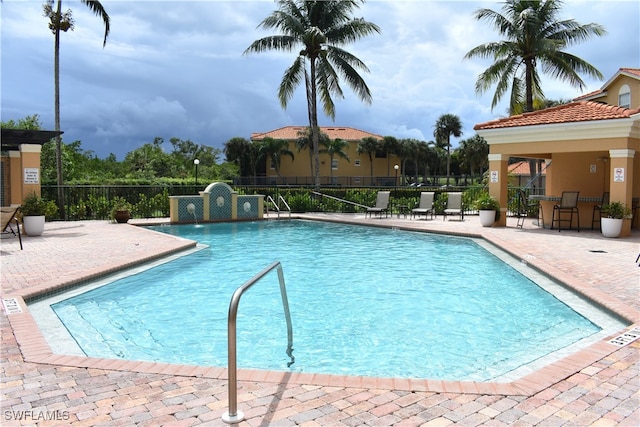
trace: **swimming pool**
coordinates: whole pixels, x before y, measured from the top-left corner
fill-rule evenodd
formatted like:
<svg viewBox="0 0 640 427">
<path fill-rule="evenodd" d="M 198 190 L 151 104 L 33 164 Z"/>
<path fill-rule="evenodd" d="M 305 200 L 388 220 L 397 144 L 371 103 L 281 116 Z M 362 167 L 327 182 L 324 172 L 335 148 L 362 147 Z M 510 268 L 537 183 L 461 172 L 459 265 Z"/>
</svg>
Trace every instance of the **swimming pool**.
<svg viewBox="0 0 640 427">
<path fill-rule="evenodd" d="M 299 221 L 266 222 L 163 227 L 157 229 L 207 243 L 207 248 L 69 299 L 62 298 L 52 306 L 87 355 L 205 365 L 226 366 L 226 320 L 229 298 L 235 289 L 274 260 L 282 261 L 294 326 L 294 370 L 337 374 L 479 380 L 496 380 L 541 357 L 597 334 L 600 329 L 515 270 L 518 265 L 507 265 L 476 240 L 394 230 Z M 240 367 L 286 370 L 286 331 L 275 273 L 243 296 L 238 317 L 238 363 Z"/>
</svg>

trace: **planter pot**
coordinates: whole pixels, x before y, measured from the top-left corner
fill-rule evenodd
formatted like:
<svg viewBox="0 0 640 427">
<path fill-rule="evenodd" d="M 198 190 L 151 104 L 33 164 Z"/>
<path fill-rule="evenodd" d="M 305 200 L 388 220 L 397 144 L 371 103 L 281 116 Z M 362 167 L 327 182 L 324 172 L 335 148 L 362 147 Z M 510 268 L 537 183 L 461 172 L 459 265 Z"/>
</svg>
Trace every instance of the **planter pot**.
<svg viewBox="0 0 640 427">
<path fill-rule="evenodd" d="M 609 218 L 601 218 L 601 226 L 602 234 L 604 237 L 617 238 L 621 233 L 623 223 L 623 219 Z"/>
<path fill-rule="evenodd" d="M 130 214 L 129 210 L 117 210 L 114 215 L 114 219 L 115 219 L 117 223 L 127 223 L 130 218 Z"/>
<path fill-rule="evenodd" d="M 23 216 L 23 224 L 24 232 L 29 236 L 38 236 L 42 234 L 44 230 L 45 220 L 45 216 Z"/>
<path fill-rule="evenodd" d="M 480 210 L 479 213 L 480 222 L 483 227 L 489 227 L 493 225 L 495 221 L 496 211 L 494 210 Z"/>
</svg>

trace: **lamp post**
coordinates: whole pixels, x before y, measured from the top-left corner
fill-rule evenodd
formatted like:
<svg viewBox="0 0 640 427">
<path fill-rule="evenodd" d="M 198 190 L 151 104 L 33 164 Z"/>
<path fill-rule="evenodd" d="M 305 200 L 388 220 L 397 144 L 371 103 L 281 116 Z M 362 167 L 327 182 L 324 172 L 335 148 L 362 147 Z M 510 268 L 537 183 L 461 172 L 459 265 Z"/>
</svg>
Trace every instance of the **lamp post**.
<svg viewBox="0 0 640 427">
<path fill-rule="evenodd" d="M 395 166 L 394 164 L 395 174 L 395 182 L 397 188 L 398 186 L 398 174 L 399 166 L 397 163 Z"/>
<path fill-rule="evenodd" d="M 196 191 L 197 193 L 198 181 L 198 166 L 200 162 L 197 158 L 193 160 L 193 162 L 195 166 L 195 183 Z"/>
</svg>

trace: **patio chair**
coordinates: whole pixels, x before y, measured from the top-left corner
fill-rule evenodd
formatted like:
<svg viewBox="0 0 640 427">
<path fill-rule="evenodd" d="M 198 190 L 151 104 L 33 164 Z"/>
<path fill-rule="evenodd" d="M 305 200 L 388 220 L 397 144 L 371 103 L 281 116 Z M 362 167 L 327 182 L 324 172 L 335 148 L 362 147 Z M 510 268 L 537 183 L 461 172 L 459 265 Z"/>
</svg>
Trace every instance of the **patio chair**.
<svg viewBox="0 0 640 427">
<path fill-rule="evenodd" d="M 459 215 L 462 222 L 464 219 L 464 211 L 463 207 L 462 198 L 463 194 L 460 192 L 453 193 L 448 193 L 447 198 L 447 205 L 444 211 L 443 222 L 448 215 Z"/>
<path fill-rule="evenodd" d="M 520 189 L 518 190 L 519 198 L 517 214 L 517 227 L 522 228 L 524 224 L 525 220 L 530 214 L 533 209 L 540 209 L 539 202 L 530 200 L 529 199 L 525 190 Z M 538 222 L 540 223 L 540 219 Z"/>
<path fill-rule="evenodd" d="M 2 233 L 10 233 L 19 238 L 20 245 L 20 249 L 23 250 L 23 245 L 22 243 L 18 218 L 16 216 L 19 210 L 19 207 L 2 207 L 0 210 L 0 217 L 1 221 Z M 12 224 L 15 223 L 16 230 L 13 229 Z"/>
<path fill-rule="evenodd" d="M 369 217 L 373 214 L 382 216 L 382 213 L 385 213 L 385 217 L 387 217 L 389 212 L 389 205 L 390 191 L 380 191 L 377 193 L 376 204 L 374 207 L 368 207 L 365 215 L 365 219 L 368 213 Z"/>
<path fill-rule="evenodd" d="M 594 225 L 596 222 L 600 223 L 602 206 L 608 204 L 609 202 L 610 197 L 610 193 L 608 192 L 604 192 L 601 199 L 600 203 L 594 206 L 592 216 L 592 224 L 591 229 L 594 230 Z M 596 218 L 596 212 L 598 215 L 597 221 Z"/>
<path fill-rule="evenodd" d="M 577 217 L 578 225 L 577 230 L 580 231 L 579 216 L 579 211 L 577 206 L 579 191 L 563 191 L 561 199 L 559 204 L 554 205 L 553 210 L 551 229 L 553 229 L 555 224 L 557 223 L 559 233 L 562 229 L 561 225 L 564 221 L 568 223 L 568 229 L 571 229 L 573 218 L 574 211 Z M 562 219 L 562 214 L 569 214 L 569 219 Z"/>
<path fill-rule="evenodd" d="M 431 215 L 432 220 L 434 216 L 434 205 L 433 207 L 435 192 L 421 192 L 419 204 L 417 208 L 412 209 L 411 214 L 411 218 L 413 218 L 417 215 L 425 214 L 425 219 L 427 218 L 427 214 Z"/>
</svg>

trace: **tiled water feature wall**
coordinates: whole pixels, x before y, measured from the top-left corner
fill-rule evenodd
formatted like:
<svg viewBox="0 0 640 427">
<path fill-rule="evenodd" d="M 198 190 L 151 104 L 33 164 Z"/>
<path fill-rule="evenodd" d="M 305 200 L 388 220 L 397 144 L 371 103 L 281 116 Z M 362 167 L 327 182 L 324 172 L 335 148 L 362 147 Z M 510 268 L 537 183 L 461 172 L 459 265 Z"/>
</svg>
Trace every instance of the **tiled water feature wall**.
<svg viewBox="0 0 640 427">
<path fill-rule="evenodd" d="M 262 219 L 263 215 L 264 195 L 238 195 L 229 185 L 219 182 L 210 183 L 199 195 L 170 196 L 170 217 L 171 223 L 194 223 L 205 222 Z"/>
</svg>

